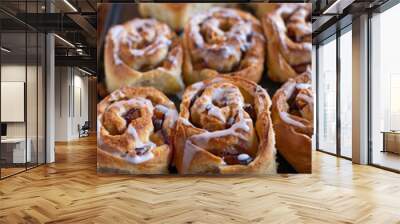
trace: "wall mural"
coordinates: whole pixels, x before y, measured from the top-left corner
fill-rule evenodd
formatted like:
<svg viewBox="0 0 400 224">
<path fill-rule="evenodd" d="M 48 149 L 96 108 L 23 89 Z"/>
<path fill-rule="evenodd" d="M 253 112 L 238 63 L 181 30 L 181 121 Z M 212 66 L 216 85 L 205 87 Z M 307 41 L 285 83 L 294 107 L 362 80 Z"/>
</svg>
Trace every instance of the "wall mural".
<svg viewBox="0 0 400 224">
<path fill-rule="evenodd" d="M 313 93 L 311 89 L 311 53 L 312 49 L 311 4 L 307 3 L 276 4 L 266 3 L 235 4 L 231 3 L 141 3 L 117 4 L 105 3 L 98 6 L 98 102 L 97 112 L 98 132 L 97 161 L 98 171 L 134 174 L 246 174 L 311 173 L 311 150 L 313 130 Z"/>
</svg>

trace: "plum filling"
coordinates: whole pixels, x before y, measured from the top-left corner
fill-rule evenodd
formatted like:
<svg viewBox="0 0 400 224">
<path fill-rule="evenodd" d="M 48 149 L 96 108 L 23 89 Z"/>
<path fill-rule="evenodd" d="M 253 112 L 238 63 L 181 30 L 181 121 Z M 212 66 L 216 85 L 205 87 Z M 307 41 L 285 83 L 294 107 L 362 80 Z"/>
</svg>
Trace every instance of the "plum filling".
<svg viewBox="0 0 400 224">
<path fill-rule="evenodd" d="M 154 113 L 152 117 L 152 120 L 154 128 L 154 132 L 156 132 L 161 129 L 162 129 L 163 124 L 165 115 L 162 111 L 156 109 L 155 108 Z"/>
<path fill-rule="evenodd" d="M 203 88 L 202 90 L 201 90 L 198 92 L 191 98 L 189 108 L 191 108 L 197 99 L 203 94 L 204 90 Z"/>
<path fill-rule="evenodd" d="M 133 108 L 131 109 L 123 115 L 124 120 L 125 118 L 126 124 L 127 125 L 129 125 L 133 119 L 134 120 L 141 116 L 140 110 L 136 108 Z"/>
<path fill-rule="evenodd" d="M 154 134 L 152 134 L 151 138 L 153 142 L 154 142 L 158 145 L 161 145 L 165 143 L 169 144 L 169 140 L 168 135 L 164 129 L 163 128 L 163 127 L 165 116 L 164 112 L 161 111 L 157 109 L 155 109 L 152 117 L 152 121 L 154 128 Z"/>
<path fill-rule="evenodd" d="M 227 165 L 248 165 L 253 159 L 251 156 L 245 153 L 241 152 L 243 150 L 237 149 L 235 148 L 237 147 L 229 147 L 221 151 L 216 149 L 209 151 L 216 155 L 222 158 Z"/>
<path fill-rule="evenodd" d="M 161 129 L 163 124 L 163 120 L 158 119 L 153 117 L 152 120 L 154 127 L 154 131 L 157 131 Z"/>
<path fill-rule="evenodd" d="M 256 113 L 254 107 L 250 104 L 245 104 L 243 108 L 248 114 L 253 121 L 256 121 L 256 116 L 257 118 Z"/>
<path fill-rule="evenodd" d="M 296 89 L 296 90 L 292 96 L 288 101 L 289 109 L 289 113 L 296 116 L 305 118 L 306 119 L 312 121 L 312 110 L 311 112 L 309 111 L 310 107 L 309 102 L 305 101 L 301 96 L 306 97 L 312 99 L 312 96 L 309 96 L 309 90 L 305 89 Z"/>
<path fill-rule="evenodd" d="M 242 153 L 240 154 L 227 154 L 222 157 L 222 158 L 228 166 L 229 165 L 248 165 L 253 160 L 248 154 Z"/>
<path fill-rule="evenodd" d="M 226 123 L 226 128 L 228 129 L 235 123 L 235 119 L 233 117 L 229 117 Z"/>
<path fill-rule="evenodd" d="M 212 103 L 218 107 L 221 108 L 227 106 L 228 102 L 228 98 L 225 96 L 224 95 L 221 99 L 217 100 L 213 100 Z"/>
<path fill-rule="evenodd" d="M 237 157 L 237 161 L 238 160 L 240 164 L 245 165 L 247 165 L 253 161 L 253 158 L 250 158 L 252 157 L 247 154 L 243 153 L 241 155 L 240 153 Z"/>
<path fill-rule="evenodd" d="M 146 153 L 151 147 L 148 145 L 147 146 L 139 147 L 135 148 L 135 150 L 136 154 L 140 156 Z"/>
<path fill-rule="evenodd" d="M 302 64 L 293 66 L 292 67 L 297 73 L 301 73 L 306 72 L 309 66 L 309 65 L 307 62 L 306 64 Z"/>
<path fill-rule="evenodd" d="M 288 102 L 289 108 L 289 113 L 293 115 L 295 115 L 301 117 L 300 111 L 299 110 L 298 105 L 296 101 L 296 97 L 298 93 L 298 90 L 296 90 L 296 91 L 287 102 Z"/>
</svg>

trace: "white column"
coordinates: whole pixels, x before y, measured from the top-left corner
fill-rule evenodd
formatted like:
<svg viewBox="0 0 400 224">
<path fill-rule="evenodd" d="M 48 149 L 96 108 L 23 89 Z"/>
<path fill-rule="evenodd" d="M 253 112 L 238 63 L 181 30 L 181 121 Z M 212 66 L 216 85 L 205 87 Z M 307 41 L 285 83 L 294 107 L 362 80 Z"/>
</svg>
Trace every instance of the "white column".
<svg viewBox="0 0 400 224">
<path fill-rule="evenodd" d="M 55 45 L 54 34 L 50 33 L 46 35 L 46 97 L 46 163 L 50 163 L 55 162 L 55 146 L 54 142 L 55 130 Z M 54 12 L 54 6 L 50 1 L 46 1 L 46 12 Z"/>
<path fill-rule="evenodd" d="M 368 53 L 368 15 L 363 15 L 353 20 L 352 29 L 352 60 L 353 64 L 352 69 L 353 69 L 352 92 L 353 95 L 352 108 L 352 159 L 354 163 L 363 164 L 368 164 L 368 59 L 367 61 Z"/>
<path fill-rule="evenodd" d="M 46 120 L 47 124 L 46 129 L 46 141 L 47 145 L 46 152 L 46 163 L 51 163 L 55 161 L 55 147 L 54 143 L 55 123 L 55 52 L 54 34 L 47 34 L 46 39 L 46 46 L 47 50 L 46 55 L 46 61 L 47 65 L 46 70 L 46 102 L 47 100 L 46 115 L 47 115 Z"/>
</svg>

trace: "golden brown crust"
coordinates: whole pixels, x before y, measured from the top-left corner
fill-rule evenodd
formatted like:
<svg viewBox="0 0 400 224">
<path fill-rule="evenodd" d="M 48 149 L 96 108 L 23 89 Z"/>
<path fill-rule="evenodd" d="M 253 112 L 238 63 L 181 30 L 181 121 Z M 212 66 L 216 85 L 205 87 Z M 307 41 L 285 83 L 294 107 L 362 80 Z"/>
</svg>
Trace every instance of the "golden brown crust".
<svg viewBox="0 0 400 224">
<path fill-rule="evenodd" d="M 183 37 L 184 56 L 183 69 L 183 76 L 186 84 L 190 84 L 220 75 L 237 76 L 256 82 L 260 81 L 264 67 L 264 39 L 261 26 L 258 20 L 248 13 L 236 9 L 220 8 L 213 8 L 205 12 L 192 17 L 185 27 Z"/>
<path fill-rule="evenodd" d="M 164 22 L 168 24 L 172 28 L 177 31 L 182 30 L 185 25 L 191 16 L 204 11 L 216 5 L 222 6 L 229 5 L 226 3 L 139 3 L 139 10 L 140 14 L 144 17 L 154 18 Z"/>
<path fill-rule="evenodd" d="M 312 33 L 311 18 L 311 4 L 307 3 L 302 4 L 294 3 L 286 3 L 284 4 L 276 4 L 275 9 L 270 11 L 262 16 L 262 24 L 267 41 L 266 40 L 267 50 L 267 59 L 268 75 L 273 81 L 280 82 L 284 82 L 306 71 L 311 69 L 311 54 L 312 48 L 311 37 Z M 274 8 L 272 4 L 270 7 Z"/>
<path fill-rule="evenodd" d="M 176 134 L 173 140 L 175 151 L 174 161 L 180 174 L 200 174 L 209 173 L 232 174 L 259 174 L 276 173 L 275 154 L 275 140 L 269 110 L 271 102 L 267 92 L 255 83 L 239 77 L 221 76 L 196 83 L 190 86 L 185 90 L 180 108 L 180 112 L 176 128 Z M 240 154 L 247 154 L 251 159 L 244 163 L 238 158 Z"/>
<path fill-rule="evenodd" d="M 311 149 L 313 129 L 313 97 L 311 89 L 311 79 L 309 73 L 305 73 L 293 79 L 289 79 L 275 94 L 272 100 L 272 117 L 276 138 L 276 146 L 278 150 L 283 156 L 295 169 L 298 173 L 311 173 Z"/>
<path fill-rule="evenodd" d="M 261 20 L 264 15 L 271 12 L 276 10 L 280 5 L 280 4 L 266 2 L 263 2 L 259 3 L 250 3 L 249 5 L 254 11 L 256 16 Z"/>
<path fill-rule="evenodd" d="M 106 38 L 105 46 L 104 61 L 106 81 L 109 93 L 123 86 L 152 86 L 166 93 L 177 93 L 183 89 L 183 84 L 181 74 L 181 69 L 183 57 L 183 50 L 179 39 L 173 31 L 165 24 L 152 19 L 134 19 L 121 25 L 113 26 L 109 31 Z"/>
<path fill-rule="evenodd" d="M 100 148 L 97 148 L 97 163 L 98 171 L 106 173 L 109 172 L 114 172 L 126 174 L 169 174 L 169 164 L 164 161 L 170 161 L 171 151 L 165 144 L 164 146 L 160 146 L 157 150 L 154 150 L 154 159 L 140 164 L 135 164 L 129 163 L 125 160 L 118 156 L 115 156 L 105 151 Z"/>
<path fill-rule="evenodd" d="M 125 87 L 115 91 L 101 101 L 97 106 L 98 122 L 97 138 L 98 144 L 98 169 L 102 171 L 115 170 L 122 173 L 141 174 L 161 174 L 168 173 L 168 169 L 173 153 L 171 143 L 177 117 L 177 112 L 174 104 L 161 92 L 151 87 Z"/>
</svg>

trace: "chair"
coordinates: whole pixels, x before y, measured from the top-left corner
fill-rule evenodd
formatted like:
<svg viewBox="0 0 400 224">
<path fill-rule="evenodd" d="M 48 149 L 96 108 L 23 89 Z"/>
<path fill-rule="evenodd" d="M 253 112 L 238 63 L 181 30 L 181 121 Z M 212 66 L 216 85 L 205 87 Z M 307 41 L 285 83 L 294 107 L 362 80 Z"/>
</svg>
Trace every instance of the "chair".
<svg viewBox="0 0 400 224">
<path fill-rule="evenodd" d="M 85 121 L 85 122 L 81 127 L 78 123 L 78 126 L 79 138 L 83 137 L 87 137 L 89 135 L 90 125 L 89 121 Z"/>
</svg>

